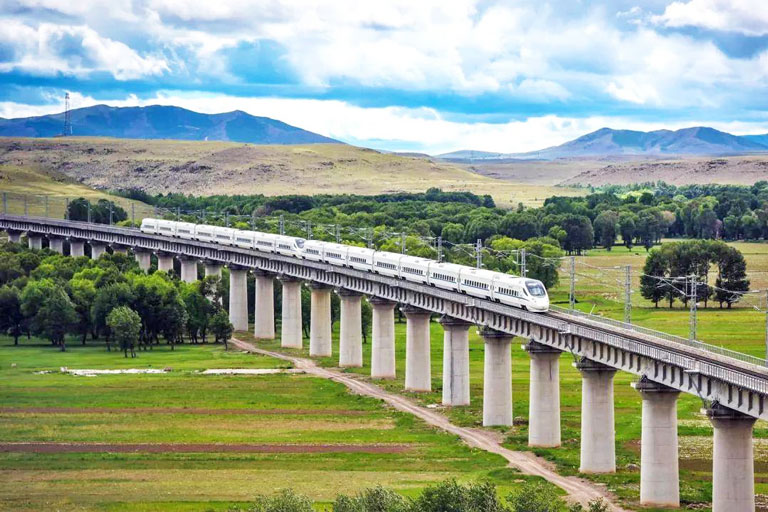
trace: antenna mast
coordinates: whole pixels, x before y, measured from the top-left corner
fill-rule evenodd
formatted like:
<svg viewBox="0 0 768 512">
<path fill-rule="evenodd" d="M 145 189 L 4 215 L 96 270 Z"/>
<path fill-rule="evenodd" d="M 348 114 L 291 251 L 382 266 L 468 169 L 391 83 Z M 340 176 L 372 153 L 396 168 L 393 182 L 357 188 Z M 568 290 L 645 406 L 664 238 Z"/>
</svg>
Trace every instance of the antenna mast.
<svg viewBox="0 0 768 512">
<path fill-rule="evenodd" d="M 65 103 L 64 120 L 64 124 L 62 136 L 71 136 L 72 134 L 71 116 L 70 107 L 70 96 L 68 92 L 65 92 Z"/>
</svg>

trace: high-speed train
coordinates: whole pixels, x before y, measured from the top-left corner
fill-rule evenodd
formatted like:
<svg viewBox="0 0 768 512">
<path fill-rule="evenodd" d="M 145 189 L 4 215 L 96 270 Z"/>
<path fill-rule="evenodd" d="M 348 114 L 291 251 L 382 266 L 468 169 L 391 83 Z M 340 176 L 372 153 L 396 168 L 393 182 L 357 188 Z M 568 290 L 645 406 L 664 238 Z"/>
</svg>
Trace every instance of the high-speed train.
<svg viewBox="0 0 768 512">
<path fill-rule="evenodd" d="M 295 237 L 223 227 L 145 218 L 140 228 L 143 233 L 161 235 L 237 247 L 278 254 L 366 271 L 428 285 L 514 306 L 534 312 L 546 312 L 549 308 L 549 299 L 546 289 L 540 281 L 451 263 L 440 263 L 434 260 L 316 240 L 307 240 Z"/>
</svg>

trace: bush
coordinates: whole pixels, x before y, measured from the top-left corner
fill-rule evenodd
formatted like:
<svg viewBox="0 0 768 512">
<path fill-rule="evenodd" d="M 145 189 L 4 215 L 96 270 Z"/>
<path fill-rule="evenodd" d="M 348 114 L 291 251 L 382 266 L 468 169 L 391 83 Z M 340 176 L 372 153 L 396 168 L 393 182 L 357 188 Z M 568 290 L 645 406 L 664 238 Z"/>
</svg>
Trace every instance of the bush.
<svg viewBox="0 0 768 512">
<path fill-rule="evenodd" d="M 415 501 L 410 511 L 415 512 L 509 512 L 508 508 L 501 503 L 497 496 L 495 486 L 488 482 L 476 484 L 463 485 L 452 479 L 433 486 L 427 487 L 419 498 Z M 533 510 L 518 509 L 522 512 L 538 512 Z"/>
<path fill-rule="evenodd" d="M 528 482 L 518 491 L 509 495 L 507 499 L 512 512 L 566 512 L 567 509 L 565 504 L 556 493 L 553 486 L 540 482 Z"/>
<path fill-rule="evenodd" d="M 313 512 L 312 500 L 305 496 L 297 494 L 292 490 L 288 489 L 284 489 L 274 496 L 258 496 L 253 507 L 249 508 L 247 512 Z"/>
<path fill-rule="evenodd" d="M 365 490 L 357 496 L 351 497 L 344 495 L 339 495 L 336 499 L 332 507 L 333 512 L 408 512 L 410 508 L 410 504 L 401 496 L 394 491 L 380 486 Z"/>
</svg>

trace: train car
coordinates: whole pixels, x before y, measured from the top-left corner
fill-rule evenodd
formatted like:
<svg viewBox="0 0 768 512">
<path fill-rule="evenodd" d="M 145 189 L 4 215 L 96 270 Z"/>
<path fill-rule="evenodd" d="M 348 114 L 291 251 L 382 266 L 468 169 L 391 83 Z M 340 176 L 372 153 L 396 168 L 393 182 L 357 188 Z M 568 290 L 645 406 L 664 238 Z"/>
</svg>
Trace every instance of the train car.
<svg viewBox="0 0 768 512">
<path fill-rule="evenodd" d="M 301 238 L 299 238 L 281 235 L 276 235 L 276 244 L 275 251 L 279 254 L 296 257 L 300 257 L 305 240 Z"/>
<path fill-rule="evenodd" d="M 432 262 L 429 267 L 429 285 L 444 289 L 460 291 L 460 272 L 466 267 L 461 265 L 450 263 L 442 263 Z"/>
<path fill-rule="evenodd" d="M 207 225 L 203 224 L 199 224 L 195 226 L 195 239 L 199 241 L 207 242 L 211 243 L 215 243 L 215 239 L 214 226 Z"/>
<path fill-rule="evenodd" d="M 265 252 L 274 253 L 276 250 L 276 245 L 277 235 L 266 233 L 258 232 L 254 232 L 254 249 Z"/>
<path fill-rule="evenodd" d="M 480 269 L 464 266 L 460 273 L 460 291 L 466 294 L 480 298 L 493 299 L 493 283 L 496 277 L 499 273 L 483 269 Z"/>
<path fill-rule="evenodd" d="M 376 251 L 373 257 L 373 271 L 382 275 L 392 277 L 400 278 L 400 261 L 405 255 L 382 251 Z"/>
<path fill-rule="evenodd" d="M 227 245 L 232 246 L 233 242 L 234 234 L 235 230 L 231 228 L 216 226 L 218 227 L 214 227 L 214 242 L 223 245 Z"/>
<path fill-rule="evenodd" d="M 309 260 L 318 262 L 323 261 L 323 254 L 324 250 L 325 242 L 317 240 L 305 240 L 305 241 L 301 250 L 301 258 Z"/>
<path fill-rule="evenodd" d="M 364 271 L 373 272 L 373 260 L 375 251 L 371 249 L 361 247 L 349 246 L 347 258 L 347 265 L 351 268 Z"/>
<path fill-rule="evenodd" d="M 542 283 L 536 280 L 505 274 L 500 274 L 494 282 L 494 299 L 498 302 L 518 307 L 535 312 L 543 312 L 549 310 L 549 299 L 546 291 Z"/>
<path fill-rule="evenodd" d="M 325 242 L 323 248 L 323 253 L 322 261 L 331 264 L 341 266 L 347 266 L 348 246 L 342 244 Z"/>
<path fill-rule="evenodd" d="M 527 308 L 529 311 L 538 312 L 545 312 L 549 310 L 549 298 L 545 287 L 540 281 L 531 279 L 525 279 L 525 293 L 530 297 L 531 301 Z"/>
<path fill-rule="evenodd" d="M 234 246 L 242 248 L 251 249 L 255 248 L 255 237 L 256 233 L 252 231 L 240 230 L 235 230 L 233 242 Z"/>
<path fill-rule="evenodd" d="M 400 277 L 406 280 L 423 284 L 427 284 L 429 280 L 429 267 L 433 260 L 410 256 L 403 256 L 400 260 Z"/>
<path fill-rule="evenodd" d="M 190 240 L 195 239 L 195 230 L 196 226 L 194 223 L 180 222 L 175 222 L 176 230 L 175 236 L 179 238 L 186 239 Z"/>
<path fill-rule="evenodd" d="M 144 218 L 141 223 L 140 230 L 142 233 L 151 234 L 157 234 L 157 229 L 158 219 Z"/>
<path fill-rule="evenodd" d="M 172 221 L 162 220 L 158 220 L 157 225 L 156 234 L 166 236 L 175 237 L 176 233 L 176 223 Z"/>
</svg>

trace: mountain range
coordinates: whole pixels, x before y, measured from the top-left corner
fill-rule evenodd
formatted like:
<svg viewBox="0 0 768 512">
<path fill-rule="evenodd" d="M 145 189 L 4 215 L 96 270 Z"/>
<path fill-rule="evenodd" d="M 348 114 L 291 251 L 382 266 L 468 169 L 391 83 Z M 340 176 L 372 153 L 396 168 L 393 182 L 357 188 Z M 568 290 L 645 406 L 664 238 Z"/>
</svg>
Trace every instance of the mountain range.
<svg viewBox="0 0 768 512">
<path fill-rule="evenodd" d="M 603 128 L 560 145 L 536 151 L 524 153 L 499 153 L 465 150 L 438 155 L 440 159 L 456 161 L 474 161 L 527 160 L 531 159 L 550 160 L 566 158 L 603 157 L 644 157 L 682 155 L 725 155 L 768 152 L 768 134 L 758 135 L 737 136 L 708 127 L 694 127 L 677 130 L 658 130 L 649 132 Z"/>
<path fill-rule="evenodd" d="M 253 116 L 241 111 L 213 114 L 203 114 L 175 106 L 115 107 L 97 105 L 71 111 L 72 134 L 76 136 L 97 136 L 121 138 L 153 139 L 205 140 L 228 141 L 258 144 L 291 144 L 336 143 L 342 142 L 270 118 Z M 0 136 L 15 137 L 53 137 L 63 133 L 64 113 L 43 116 L 11 119 L 0 118 Z"/>
</svg>

